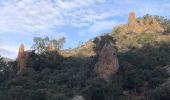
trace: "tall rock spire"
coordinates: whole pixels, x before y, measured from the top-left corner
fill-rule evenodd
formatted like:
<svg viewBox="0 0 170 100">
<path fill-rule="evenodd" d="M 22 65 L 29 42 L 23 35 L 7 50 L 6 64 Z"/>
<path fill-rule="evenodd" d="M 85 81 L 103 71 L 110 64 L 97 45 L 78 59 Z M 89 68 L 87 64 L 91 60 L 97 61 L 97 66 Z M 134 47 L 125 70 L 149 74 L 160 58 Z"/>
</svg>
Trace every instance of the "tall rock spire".
<svg viewBox="0 0 170 100">
<path fill-rule="evenodd" d="M 21 71 L 23 70 L 25 66 L 24 65 L 24 44 L 21 44 L 19 48 L 18 57 L 18 61 L 17 61 L 19 72 L 23 72 Z"/>
<path fill-rule="evenodd" d="M 20 73 L 22 73 L 24 69 L 25 69 L 27 64 L 28 64 L 29 60 L 29 57 L 32 51 L 30 50 L 24 51 L 24 44 L 21 44 L 19 48 L 17 61 L 18 71 Z"/>
<path fill-rule="evenodd" d="M 134 12 L 130 12 L 129 14 L 128 21 L 128 26 L 134 28 L 136 24 L 136 20 L 135 13 Z"/>
<path fill-rule="evenodd" d="M 48 45 L 48 51 L 54 51 L 55 50 L 54 46 L 52 42 L 49 42 Z"/>
<path fill-rule="evenodd" d="M 142 26 L 140 26 L 136 19 L 135 13 L 134 12 L 130 12 L 129 14 L 128 21 L 128 25 L 127 23 L 128 29 L 128 30 L 138 33 L 140 33 L 144 30 Z"/>
</svg>

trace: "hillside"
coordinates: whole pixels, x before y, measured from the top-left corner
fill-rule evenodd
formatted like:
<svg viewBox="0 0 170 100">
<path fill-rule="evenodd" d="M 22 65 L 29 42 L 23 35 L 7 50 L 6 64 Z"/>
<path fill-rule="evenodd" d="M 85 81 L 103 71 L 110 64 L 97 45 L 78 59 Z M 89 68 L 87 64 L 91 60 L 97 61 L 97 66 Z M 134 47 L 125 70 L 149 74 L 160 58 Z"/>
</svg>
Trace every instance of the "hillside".
<svg viewBox="0 0 170 100">
<path fill-rule="evenodd" d="M 8 62 L 13 62 L 14 60 L 9 58 L 3 57 L 2 56 L 3 61 Z"/>
<path fill-rule="evenodd" d="M 0 100 L 170 100 L 170 84 L 169 80 L 170 58 L 170 49 L 169 32 L 170 28 L 169 20 L 156 16 L 147 15 L 141 18 L 136 18 L 134 13 L 130 13 L 127 24 L 125 24 L 114 27 L 112 32 L 96 37 L 78 48 L 63 50 L 55 49 L 54 44 L 50 41 L 47 45 L 41 52 L 36 52 L 37 47 L 32 51 L 24 49 L 24 44 L 21 44 L 18 54 L 18 60 L 8 63 L 7 63 L 0 59 Z"/>
</svg>

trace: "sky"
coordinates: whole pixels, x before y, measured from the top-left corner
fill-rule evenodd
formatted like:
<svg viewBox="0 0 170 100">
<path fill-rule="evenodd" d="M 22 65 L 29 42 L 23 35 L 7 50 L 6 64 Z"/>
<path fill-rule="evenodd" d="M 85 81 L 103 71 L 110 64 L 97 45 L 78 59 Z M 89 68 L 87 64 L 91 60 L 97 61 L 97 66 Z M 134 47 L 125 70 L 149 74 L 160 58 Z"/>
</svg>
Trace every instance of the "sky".
<svg viewBox="0 0 170 100">
<path fill-rule="evenodd" d="M 126 23 L 127 21 L 128 15 L 131 11 L 135 12 L 137 17 L 141 17 L 147 14 L 163 16 L 166 18 L 170 18 L 170 12 L 169 14 L 170 6 L 170 0 L 0 0 L 0 55 L 4 57 L 15 59 L 17 56 L 18 49 L 20 44 L 23 43 L 25 46 L 26 50 L 30 49 L 33 44 L 33 37 L 44 37 L 48 36 L 51 39 L 57 39 L 64 36 L 66 38 L 66 42 L 63 48 L 73 48 L 79 45 L 80 41 L 84 43 L 93 37 L 98 36 L 104 33 L 111 32 L 114 27 L 120 24 Z"/>
</svg>

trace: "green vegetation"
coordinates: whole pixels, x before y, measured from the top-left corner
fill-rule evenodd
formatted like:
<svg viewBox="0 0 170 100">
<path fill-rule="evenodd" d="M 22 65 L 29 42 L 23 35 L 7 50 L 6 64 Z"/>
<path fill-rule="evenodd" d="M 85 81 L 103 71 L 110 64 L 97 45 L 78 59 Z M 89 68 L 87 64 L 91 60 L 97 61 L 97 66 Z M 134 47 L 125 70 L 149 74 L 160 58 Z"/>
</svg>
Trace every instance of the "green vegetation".
<svg viewBox="0 0 170 100">
<path fill-rule="evenodd" d="M 119 34 L 113 31 L 110 35 L 116 40 L 116 45 L 119 49 L 132 48 L 137 48 L 142 46 L 143 45 L 153 45 L 157 43 L 156 38 L 157 40 L 158 34 L 152 33 L 142 33 L 138 34 L 134 33 L 123 34 Z"/>
<path fill-rule="evenodd" d="M 48 42 L 51 41 L 55 44 L 55 48 L 61 48 L 65 41 L 64 37 L 58 40 L 50 40 L 48 37 L 44 38 L 34 38 L 35 43 L 33 46 L 34 50 L 31 54 L 27 65 L 25 70 L 22 74 L 18 74 L 17 71 L 16 60 L 15 62 L 5 63 L 0 57 L 0 100 L 71 100 L 74 96 L 78 95 L 82 95 L 86 100 L 170 100 L 169 92 L 170 94 L 170 84 L 166 81 L 169 77 L 166 66 L 170 64 L 170 43 L 158 44 L 156 38 L 158 34 L 151 33 L 147 33 L 135 34 L 137 33 L 120 34 L 113 32 L 108 35 L 105 35 L 94 39 L 95 48 L 88 48 L 93 49 L 96 54 L 95 56 L 84 56 L 81 52 L 77 52 L 77 55 L 68 57 L 65 57 L 61 55 L 59 50 L 51 52 L 47 52 L 47 46 Z M 98 55 L 100 51 L 104 45 L 111 45 L 118 49 L 120 52 L 118 52 L 118 56 L 120 67 L 117 73 L 111 76 L 109 80 L 97 78 L 94 72 L 94 67 L 96 63 Z M 128 48 L 128 51 L 124 52 L 121 52 L 121 48 Z M 163 84 L 167 83 L 166 85 Z"/>
<path fill-rule="evenodd" d="M 49 42 L 53 43 L 53 44 L 56 50 L 57 49 L 61 49 L 62 48 L 64 43 L 65 43 L 65 37 L 62 37 L 58 39 L 55 39 L 51 40 L 47 37 L 43 38 L 39 37 L 34 37 L 34 43 L 32 47 L 36 52 L 37 53 L 41 54 L 42 53 L 47 51 L 48 45 Z"/>
</svg>

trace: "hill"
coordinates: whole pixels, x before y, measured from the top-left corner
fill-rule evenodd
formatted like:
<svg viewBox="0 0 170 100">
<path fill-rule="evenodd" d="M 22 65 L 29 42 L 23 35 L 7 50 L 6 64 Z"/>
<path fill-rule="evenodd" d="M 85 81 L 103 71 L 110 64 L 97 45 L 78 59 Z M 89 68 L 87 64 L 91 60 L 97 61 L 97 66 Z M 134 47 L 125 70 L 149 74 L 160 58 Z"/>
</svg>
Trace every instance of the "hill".
<svg viewBox="0 0 170 100">
<path fill-rule="evenodd" d="M 54 49 L 53 44 L 49 42 L 47 47 L 43 47 L 43 52 L 34 52 L 37 50 L 29 51 L 25 50 L 23 44 L 20 46 L 17 60 L 7 64 L 0 58 L 0 100 L 73 100 L 80 100 L 84 98 L 86 100 L 169 100 L 170 98 L 169 94 L 170 92 L 169 76 L 170 54 L 169 31 L 170 29 L 168 25 L 170 25 L 168 20 L 161 17 L 147 15 L 142 18 L 135 18 L 135 13 L 130 13 L 128 23 L 126 24 L 115 27 L 112 32 L 103 35 L 95 38 L 81 46 L 73 49 L 62 50 Z"/>
<path fill-rule="evenodd" d="M 11 62 L 15 60 L 9 58 L 3 57 L 2 56 L 3 61 L 7 62 Z"/>
</svg>

